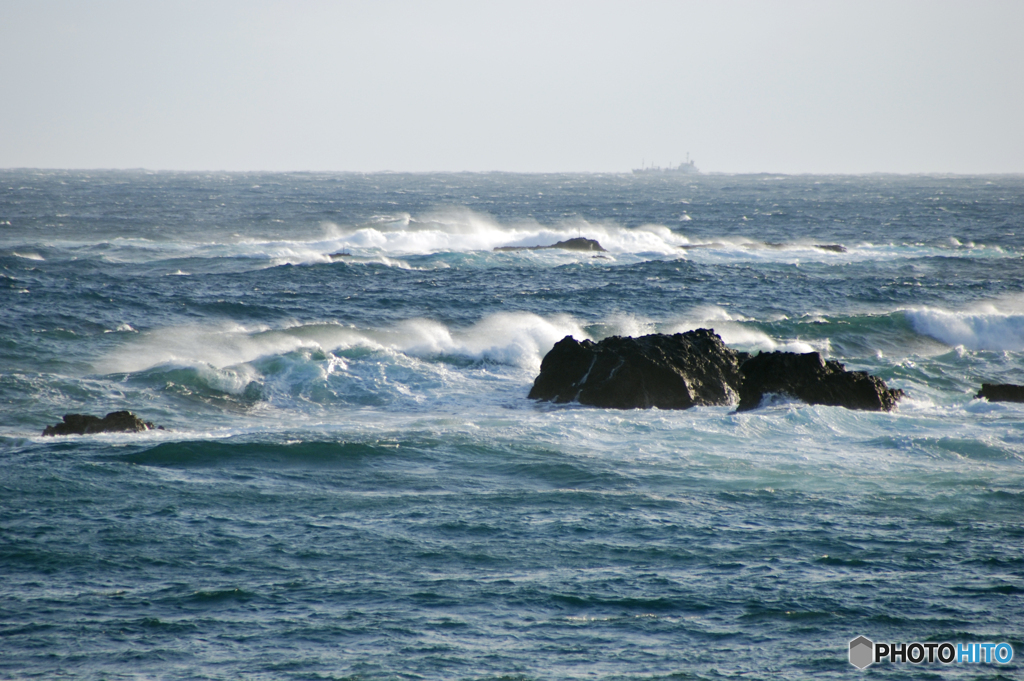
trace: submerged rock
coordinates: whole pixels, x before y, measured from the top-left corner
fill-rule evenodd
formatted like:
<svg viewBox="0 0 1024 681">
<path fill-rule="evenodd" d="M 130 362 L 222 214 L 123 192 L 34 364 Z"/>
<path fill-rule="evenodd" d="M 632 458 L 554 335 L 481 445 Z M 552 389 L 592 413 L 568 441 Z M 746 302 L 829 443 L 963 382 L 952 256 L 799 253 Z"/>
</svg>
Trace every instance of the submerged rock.
<svg viewBox="0 0 1024 681">
<path fill-rule="evenodd" d="M 740 397 L 738 412 L 757 408 L 766 394 L 786 394 L 808 403 L 875 411 L 891 411 L 904 393 L 899 389 L 889 389 L 882 380 L 866 373 L 847 371 L 840 362 L 824 360 L 818 352 L 801 354 L 785 352 L 759 353 L 742 364 L 743 381 L 739 391 Z"/>
<path fill-rule="evenodd" d="M 721 406 L 734 404 L 738 398 L 740 411 L 757 408 L 766 394 L 785 394 L 809 403 L 864 410 L 891 411 L 904 391 L 888 388 L 883 381 L 864 372 L 847 372 L 841 363 L 825 360 L 816 352 L 801 354 L 781 352 L 762 353 L 755 357 L 729 349 L 712 329 L 699 329 L 682 334 L 655 334 L 634 338 L 613 336 L 596 343 L 567 336 L 557 343 L 544 359 L 528 398 L 562 403 L 576 401 L 583 405 L 624 409 L 642 408 L 685 409 L 695 406 Z"/>
<path fill-rule="evenodd" d="M 577 251 L 600 252 L 606 252 L 606 249 L 601 246 L 596 240 L 579 237 L 557 242 L 554 244 L 545 246 L 520 247 L 516 246 L 496 247 L 494 251 L 502 252 L 530 250 L 559 249 Z"/>
<path fill-rule="evenodd" d="M 1024 386 L 1012 384 L 995 384 L 983 383 L 981 388 L 975 397 L 978 398 L 985 398 L 990 402 L 1020 402 L 1024 403 Z"/>
<path fill-rule="evenodd" d="M 614 336 L 596 343 L 586 340 L 580 342 L 568 335 L 557 343 L 542 361 L 541 370 L 529 394 L 529 398 L 560 403 L 575 401 L 585 405 L 624 409 L 642 408 L 683 409 L 698 405 L 729 405 L 734 401 L 736 387 L 740 384 L 739 362 L 744 356 L 726 347 L 718 335 L 706 328 L 680 334 L 656 334 L 635 338 Z"/>
<path fill-rule="evenodd" d="M 109 413 L 104 418 L 83 414 L 67 414 L 63 416 L 63 422 L 45 428 L 42 435 L 47 436 L 92 434 L 106 432 L 143 432 L 154 428 L 154 424 L 150 422 L 145 422 L 129 411 L 118 411 Z"/>
</svg>

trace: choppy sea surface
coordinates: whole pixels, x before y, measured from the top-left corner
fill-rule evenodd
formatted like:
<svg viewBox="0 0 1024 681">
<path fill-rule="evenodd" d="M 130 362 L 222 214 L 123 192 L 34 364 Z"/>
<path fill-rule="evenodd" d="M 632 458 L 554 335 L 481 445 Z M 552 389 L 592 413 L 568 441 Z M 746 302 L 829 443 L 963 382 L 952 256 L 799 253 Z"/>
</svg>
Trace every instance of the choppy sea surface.
<svg viewBox="0 0 1024 681">
<path fill-rule="evenodd" d="M 1017 653 L 1008 665 L 877 664 L 867 671 L 888 678 L 1020 678 L 1024 653 L 1024 405 L 975 399 L 982 382 L 1024 383 L 1024 176 L 692 176 L 456 174 L 246 174 L 3 170 L 0 187 L 0 677 L 111 679 L 796 679 L 849 677 L 848 641 L 1009 642 Z M 818 351 L 907 392 L 894 413 L 866 413 L 779 400 L 739 415 L 732 407 L 622 411 L 531 402 L 526 396 L 545 353 L 564 335 L 594 339 L 711 327 L 736 349 Z M 125 408 L 166 428 L 140 434 L 40 437 L 67 412 L 103 414 Z M 597 239 L 608 252 L 494 251 L 494 247 L 542 245 L 577 236 Z"/>
</svg>

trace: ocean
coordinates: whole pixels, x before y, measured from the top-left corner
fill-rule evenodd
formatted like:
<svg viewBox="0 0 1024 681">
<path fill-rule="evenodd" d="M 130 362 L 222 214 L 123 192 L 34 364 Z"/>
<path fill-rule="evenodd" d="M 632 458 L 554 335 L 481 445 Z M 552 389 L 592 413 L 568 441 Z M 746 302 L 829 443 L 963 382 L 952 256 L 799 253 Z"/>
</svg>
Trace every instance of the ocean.
<svg viewBox="0 0 1024 681">
<path fill-rule="evenodd" d="M 1024 635 L 1024 405 L 975 399 L 982 382 L 1024 384 L 1024 176 L 801 176 L 765 175 L 220 173 L 0 170 L 0 677 L 108 679 L 848 679 L 848 642 L 1007 642 L 1017 652 L 1008 664 L 877 662 L 867 672 L 886 678 L 1021 678 Z M 526 399 L 545 353 L 559 340 L 677 332 L 710 327 L 736 350 L 818 352 L 906 391 L 894 413 L 859 412 L 777 398 L 743 414 L 730 407 L 618 411 Z M 65 413 L 104 414 L 124 408 L 164 428 L 143 433 L 41 437 Z M 576 236 L 598 240 L 607 253 L 494 248 L 549 244 Z"/>
</svg>

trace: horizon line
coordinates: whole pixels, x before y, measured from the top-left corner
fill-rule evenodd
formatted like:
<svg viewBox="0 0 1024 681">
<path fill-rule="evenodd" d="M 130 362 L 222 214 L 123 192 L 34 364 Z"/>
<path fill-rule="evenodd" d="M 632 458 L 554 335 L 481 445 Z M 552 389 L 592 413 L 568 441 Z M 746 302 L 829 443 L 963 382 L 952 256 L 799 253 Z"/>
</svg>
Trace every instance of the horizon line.
<svg viewBox="0 0 1024 681">
<path fill-rule="evenodd" d="M 195 168 L 191 169 L 132 167 L 69 167 L 29 166 L 0 166 L 0 172 L 21 171 L 52 172 L 127 172 L 166 173 L 283 174 L 356 174 L 360 175 L 393 174 L 397 175 L 460 174 L 555 175 L 635 175 L 634 170 L 549 170 L 543 171 L 491 170 L 400 170 L 388 169 L 366 170 L 313 170 L 229 169 Z M 993 171 L 973 172 L 951 171 L 913 171 L 909 172 L 891 171 L 799 171 L 795 172 L 777 171 L 722 171 L 718 170 L 679 175 L 652 175 L 656 177 L 684 177 L 690 179 L 703 176 L 771 175 L 782 176 L 956 176 L 1024 176 L 1024 170 L 1014 171 Z"/>
</svg>

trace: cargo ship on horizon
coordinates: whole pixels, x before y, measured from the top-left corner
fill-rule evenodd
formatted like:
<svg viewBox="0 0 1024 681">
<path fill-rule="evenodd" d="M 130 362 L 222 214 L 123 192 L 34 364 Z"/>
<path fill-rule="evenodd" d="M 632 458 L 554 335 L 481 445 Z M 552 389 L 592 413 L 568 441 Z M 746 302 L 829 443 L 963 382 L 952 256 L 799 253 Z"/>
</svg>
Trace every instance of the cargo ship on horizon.
<svg viewBox="0 0 1024 681">
<path fill-rule="evenodd" d="M 632 169 L 633 174 L 679 174 L 688 175 L 701 173 L 695 165 L 695 161 L 690 160 L 689 153 L 687 153 L 686 161 L 681 163 L 677 166 L 671 166 L 664 168 L 657 166 L 643 166 L 639 169 Z"/>
</svg>

